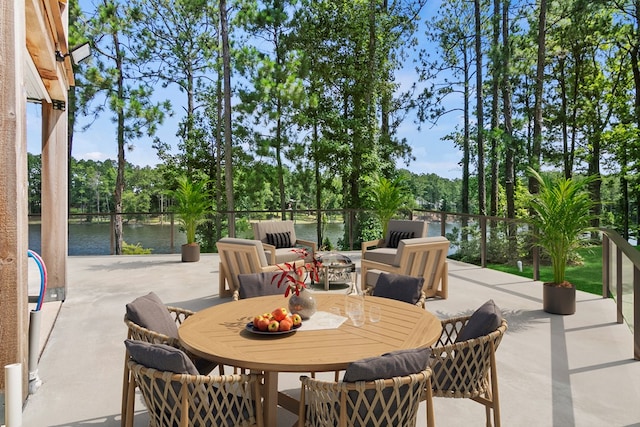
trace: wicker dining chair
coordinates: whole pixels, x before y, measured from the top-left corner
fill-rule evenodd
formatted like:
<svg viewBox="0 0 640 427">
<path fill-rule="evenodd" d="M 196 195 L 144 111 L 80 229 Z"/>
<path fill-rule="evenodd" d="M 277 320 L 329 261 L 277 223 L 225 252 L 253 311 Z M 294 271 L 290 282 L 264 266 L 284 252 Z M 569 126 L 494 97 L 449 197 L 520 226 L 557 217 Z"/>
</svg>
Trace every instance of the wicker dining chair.
<svg viewBox="0 0 640 427">
<path fill-rule="evenodd" d="M 493 411 L 493 420 L 495 427 L 500 427 L 500 413 L 498 387 L 498 379 L 495 353 L 508 327 L 506 319 L 501 319 L 500 324 L 497 329 L 479 337 L 462 341 L 455 341 L 468 323 L 471 316 L 462 316 L 448 319 L 442 321 L 443 330 L 439 339 L 431 349 L 432 367 L 433 372 L 432 381 L 433 397 L 460 398 L 469 398 L 485 406 L 486 410 L 486 426 L 491 426 L 491 411 Z M 428 401 L 427 411 L 433 412 Z"/>
<path fill-rule="evenodd" d="M 127 338 L 150 343 L 161 344 L 165 344 L 182 350 L 189 355 L 199 372 L 207 374 L 212 371 L 216 366 L 216 364 L 201 358 L 191 355 L 181 346 L 177 336 L 171 336 L 151 330 L 139 325 L 131 320 L 125 313 L 124 322 L 128 329 Z M 134 403 L 133 394 L 129 395 L 130 386 L 133 381 L 133 390 L 135 390 L 135 383 L 128 368 L 129 354 L 125 349 L 125 357 L 123 383 L 121 417 L 121 425 L 124 427 L 131 427 L 133 423 Z M 195 312 L 181 308 L 169 306 L 164 306 L 175 323 L 177 328 L 187 318 Z M 219 369 L 222 375 L 223 369 L 221 365 Z"/>
<path fill-rule="evenodd" d="M 300 378 L 302 384 L 299 409 L 299 427 L 319 427 L 334 426 L 338 427 L 357 426 L 382 427 L 391 426 L 416 426 L 417 414 L 421 400 L 431 401 L 431 368 L 426 370 L 406 376 L 369 381 L 347 382 L 338 382 L 324 381 L 302 376 Z M 431 427 L 435 426 L 433 412 L 427 414 L 427 425 Z"/>
<path fill-rule="evenodd" d="M 177 426 L 183 427 L 216 426 L 260 427 L 264 426 L 260 389 L 263 375 L 255 374 L 238 374 L 218 376 L 191 375 L 157 370 L 129 360 L 128 367 L 140 390 L 149 413 L 150 425 L 154 427 Z M 130 393 L 134 392 L 134 385 L 130 384 Z"/>
</svg>

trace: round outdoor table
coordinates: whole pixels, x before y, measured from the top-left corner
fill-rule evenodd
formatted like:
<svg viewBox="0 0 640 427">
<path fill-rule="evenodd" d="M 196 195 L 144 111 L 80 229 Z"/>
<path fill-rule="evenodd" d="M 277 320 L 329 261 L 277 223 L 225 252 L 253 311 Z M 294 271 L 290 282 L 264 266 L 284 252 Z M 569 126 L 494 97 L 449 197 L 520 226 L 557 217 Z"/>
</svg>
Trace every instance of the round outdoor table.
<svg viewBox="0 0 640 427">
<path fill-rule="evenodd" d="M 184 347 L 195 354 L 221 364 L 263 372 L 265 376 L 264 399 L 263 403 L 265 426 L 275 426 L 278 401 L 278 372 L 328 372 L 346 369 L 351 362 L 368 357 L 377 356 L 396 350 L 431 346 L 439 337 L 442 329 L 440 320 L 434 314 L 414 305 L 390 299 L 368 296 L 364 299 L 366 314 L 370 305 L 378 305 L 381 309 L 381 321 L 373 323 L 367 319 L 363 327 L 354 327 L 348 319 L 337 328 L 305 331 L 304 327 L 289 334 L 279 335 L 259 335 L 246 330 L 246 325 L 258 314 L 271 311 L 278 307 L 287 306 L 287 300 L 278 294 L 235 301 L 214 306 L 189 316 L 179 328 L 179 338 Z M 339 307 L 344 314 L 345 295 L 340 294 L 315 294 L 319 311 L 330 312 L 332 307 Z"/>
</svg>

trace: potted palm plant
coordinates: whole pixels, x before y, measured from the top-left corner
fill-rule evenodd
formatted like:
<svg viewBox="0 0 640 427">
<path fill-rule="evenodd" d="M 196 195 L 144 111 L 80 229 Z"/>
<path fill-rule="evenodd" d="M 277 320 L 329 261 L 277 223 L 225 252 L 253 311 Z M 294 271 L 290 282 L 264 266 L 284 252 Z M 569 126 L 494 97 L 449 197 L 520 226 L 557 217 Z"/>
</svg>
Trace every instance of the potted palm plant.
<svg viewBox="0 0 640 427">
<path fill-rule="evenodd" d="M 407 202 L 407 189 L 404 181 L 401 176 L 391 180 L 384 177 L 377 177 L 371 188 L 371 193 L 372 209 L 379 220 L 383 228 L 382 237 L 386 236 L 389 222 L 398 212 L 403 205 Z"/>
<path fill-rule="evenodd" d="M 557 178 L 544 177 L 529 167 L 529 172 L 539 184 L 539 192 L 533 195 L 530 201 L 530 206 L 534 212 L 531 222 L 534 227 L 535 244 L 539 246 L 550 258 L 553 274 L 552 282 L 543 283 L 543 309 L 547 312 L 557 314 L 575 314 L 576 300 L 575 286 L 565 279 L 566 266 L 570 256 L 583 242 L 581 235 L 590 228 L 590 222 L 593 217 L 591 211 L 594 205 L 588 193 L 583 189 L 595 178 L 591 177 L 579 180 L 561 177 Z"/>
<path fill-rule="evenodd" d="M 186 234 L 187 242 L 181 247 L 182 259 L 183 262 L 197 262 L 200 258 L 200 246 L 196 241 L 196 232 L 197 226 L 206 220 L 206 215 L 210 210 L 211 199 L 206 184 L 206 180 L 198 181 L 193 181 L 184 175 L 177 178 L 177 187 L 172 193 L 175 203 L 174 210 L 180 223 L 184 228 Z"/>
</svg>

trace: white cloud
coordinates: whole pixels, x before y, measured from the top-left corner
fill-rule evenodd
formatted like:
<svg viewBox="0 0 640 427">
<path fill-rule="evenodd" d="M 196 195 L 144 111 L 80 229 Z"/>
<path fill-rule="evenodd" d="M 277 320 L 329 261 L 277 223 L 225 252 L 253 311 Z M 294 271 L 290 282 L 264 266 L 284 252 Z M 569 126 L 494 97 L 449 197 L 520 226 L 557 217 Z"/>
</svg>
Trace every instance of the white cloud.
<svg viewBox="0 0 640 427">
<path fill-rule="evenodd" d="M 79 155 L 79 158 L 84 160 L 103 161 L 107 159 L 108 157 L 105 153 L 99 152 L 90 152 Z"/>
</svg>

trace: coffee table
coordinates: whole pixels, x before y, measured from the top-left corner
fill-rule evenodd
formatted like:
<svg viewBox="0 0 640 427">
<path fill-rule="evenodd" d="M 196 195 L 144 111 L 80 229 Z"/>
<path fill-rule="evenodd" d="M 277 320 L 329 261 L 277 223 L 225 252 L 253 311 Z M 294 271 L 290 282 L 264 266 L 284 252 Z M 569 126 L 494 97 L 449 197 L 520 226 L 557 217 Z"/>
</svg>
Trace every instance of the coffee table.
<svg viewBox="0 0 640 427">
<path fill-rule="evenodd" d="M 372 305 L 381 307 L 382 317 L 380 322 L 372 323 L 367 320 L 363 327 L 354 327 L 348 319 L 337 328 L 306 331 L 302 329 L 286 335 L 260 335 L 249 332 L 245 327 L 256 315 L 288 304 L 281 295 L 274 295 L 247 299 L 221 304 L 198 312 L 188 317 L 180 327 L 178 333 L 182 345 L 195 354 L 221 364 L 257 371 L 264 372 L 265 380 L 263 407 L 265 426 L 275 426 L 278 405 L 297 413 L 296 402 L 291 398 L 278 393 L 278 372 L 332 372 L 346 369 L 351 362 L 362 358 L 376 356 L 396 350 L 431 346 L 439 337 L 442 329 L 440 320 L 433 314 L 414 305 L 389 299 L 370 296 L 365 297 L 365 309 Z M 344 314 L 344 295 L 315 293 L 319 311 L 330 312 L 332 307 L 339 307 Z"/>
</svg>

